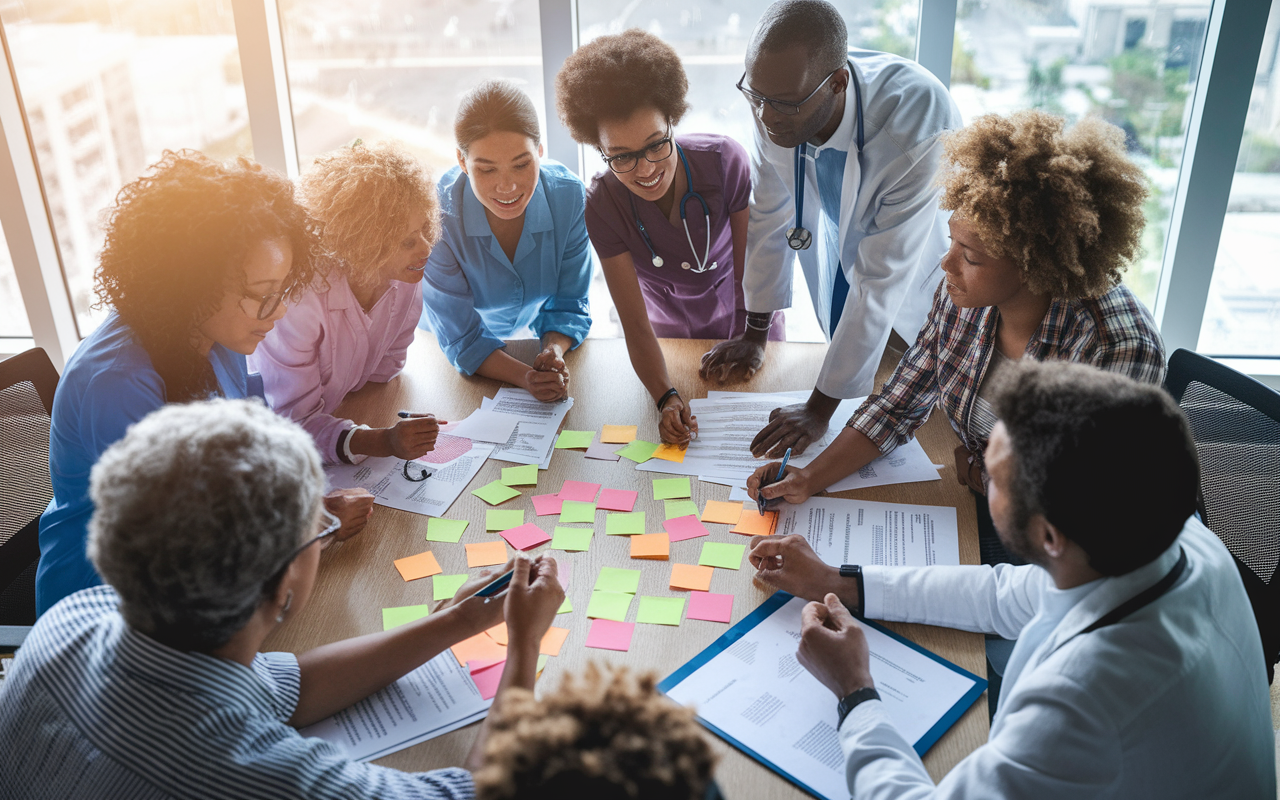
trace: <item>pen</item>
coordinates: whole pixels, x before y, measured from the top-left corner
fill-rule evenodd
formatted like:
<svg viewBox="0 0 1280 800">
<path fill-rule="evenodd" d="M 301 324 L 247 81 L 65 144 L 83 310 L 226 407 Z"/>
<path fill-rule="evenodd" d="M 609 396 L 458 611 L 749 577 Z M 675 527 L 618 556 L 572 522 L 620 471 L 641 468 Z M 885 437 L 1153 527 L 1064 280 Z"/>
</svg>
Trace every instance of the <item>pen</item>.
<svg viewBox="0 0 1280 800">
<path fill-rule="evenodd" d="M 402 419 L 420 418 L 434 416 L 432 413 L 422 413 L 412 412 L 405 410 L 401 410 L 397 412 L 397 416 Z"/>
<path fill-rule="evenodd" d="M 514 570 L 508 570 L 508 571 L 476 592 L 474 596 L 486 598 L 486 602 L 492 597 L 505 589 L 513 578 Z"/>
<path fill-rule="evenodd" d="M 762 490 L 767 484 L 762 482 L 757 495 L 757 504 L 759 513 L 762 517 L 765 512 L 767 505 L 770 501 L 763 498 Z M 782 479 L 792 451 L 792 449 L 788 448 L 781 463 L 777 476 L 769 483 L 776 482 Z"/>
</svg>

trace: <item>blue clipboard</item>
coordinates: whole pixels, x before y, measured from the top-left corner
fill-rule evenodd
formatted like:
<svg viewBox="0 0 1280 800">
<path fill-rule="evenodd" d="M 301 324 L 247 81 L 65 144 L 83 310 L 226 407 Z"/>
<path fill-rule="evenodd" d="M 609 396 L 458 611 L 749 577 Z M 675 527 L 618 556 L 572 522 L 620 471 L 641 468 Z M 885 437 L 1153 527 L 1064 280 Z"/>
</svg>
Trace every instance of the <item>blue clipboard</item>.
<svg viewBox="0 0 1280 800">
<path fill-rule="evenodd" d="M 859 620 L 860 624 L 873 628 L 973 681 L 974 685 L 949 709 L 947 713 L 914 744 L 913 749 L 922 757 L 937 741 L 987 689 L 987 680 L 971 673 L 886 628 L 871 621 Z M 778 591 L 691 660 L 660 682 L 656 688 L 666 693 L 734 643 L 793 598 L 789 593 Z M 761 763 L 782 777 L 815 797 L 824 797 L 795 776 L 783 770 L 762 755 L 699 716 L 698 721 L 722 739 Z"/>
</svg>

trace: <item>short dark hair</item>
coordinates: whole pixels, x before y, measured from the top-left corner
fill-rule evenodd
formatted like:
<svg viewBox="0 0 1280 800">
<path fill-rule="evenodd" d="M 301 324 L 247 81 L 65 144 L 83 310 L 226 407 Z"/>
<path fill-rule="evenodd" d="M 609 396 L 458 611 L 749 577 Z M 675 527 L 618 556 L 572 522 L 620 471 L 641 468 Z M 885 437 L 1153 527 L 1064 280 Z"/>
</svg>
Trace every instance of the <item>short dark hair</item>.
<svg viewBox="0 0 1280 800">
<path fill-rule="evenodd" d="M 494 132 L 508 132 L 521 134 L 530 138 L 536 143 L 541 143 L 540 130 L 536 108 L 528 96 L 511 82 L 503 80 L 486 80 L 465 94 L 459 105 L 455 126 L 455 137 L 458 147 L 465 154 L 472 143 Z"/>
<path fill-rule="evenodd" d="M 1161 388 L 1085 365 L 1065 362 L 1013 364 L 998 374 L 993 408 L 1009 433 L 1012 445 L 1013 480 L 1010 494 L 1016 526 L 1022 527 L 1037 513 L 1085 550 L 1091 566 L 1105 575 L 1122 575 L 1152 561 L 1173 543 L 1189 516 L 1196 510 L 1199 479 L 1198 459 L 1187 420 L 1175 402 Z"/>
<path fill-rule="evenodd" d="M 833 72 L 845 64 L 848 58 L 848 36 L 845 22 L 834 5 L 824 0 L 778 0 L 766 9 L 756 27 L 747 50 L 747 61 L 752 61 L 761 52 L 774 53 L 795 46 L 802 46 L 810 52 L 810 60 L 825 73 Z"/>
<path fill-rule="evenodd" d="M 566 59 L 556 78 L 556 101 L 559 116 L 577 142 L 594 146 L 599 146 L 599 121 L 625 119 L 642 107 L 654 107 L 674 126 L 689 108 L 686 100 L 688 80 L 679 57 L 673 47 L 652 34 L 638 29 L 630 29 L 620 34 L 602 36 L 581 47 Z"/>
</svg>

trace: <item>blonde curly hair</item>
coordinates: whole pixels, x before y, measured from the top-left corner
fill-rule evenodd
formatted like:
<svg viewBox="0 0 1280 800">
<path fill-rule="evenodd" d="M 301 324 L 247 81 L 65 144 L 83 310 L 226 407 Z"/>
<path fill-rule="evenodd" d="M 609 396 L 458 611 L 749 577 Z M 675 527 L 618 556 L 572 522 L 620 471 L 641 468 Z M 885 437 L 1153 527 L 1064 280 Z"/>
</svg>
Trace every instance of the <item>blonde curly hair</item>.
<svg viewBox="0 0 1280 800">
<path fill-rule="evenodd" d="M 944 191 L 940 203 L 972 227 L 991 255 L 1013 259 L 1031 291 L 1066 300 L 1102 295 L 1120 282 L 1125 268 L 1141 254 L 1141 237 L 1144 226 L 1143 204 L 1149 194 L 1145 175 L 1125 153 L 1123 131 L 1099 118 L 1086 117 L 1068 128 L 1064 118 L 1035 109 L 1004 115 L 984 115 L 945 139 L 945 163 L 939 181 Z"/>
<path fill-rule="evenodd" d="M 657 693 L 655 674 L 636 674 L 624 668 L 602 670 L 592 663 L 581 677 L 566 676 L 558 691 L 540 700 L 525 690 L 508 690 L 490 721 L 491 729 L 484 750 L 484 764 L 474 775 L 478 800 L 523 800 L 593 796 L 634 800 L 701 800 L 711 779 L 714 760 L 712 749 L 694 719 L 694 713 Z"/>
<path fill-rule="evenodd" d="M 417 210 L 425 211 L 427 218 L 422 230 L 433 247 L 441 235 L 441 219 L 438 197 L 431 175 L 413 156 L 393 142 L 363 143 L 358 139 L 351 145 L 317 157 L 313 165 L 299 180 L 302 199 L 310 213 L 319 223 L 321 241 L 331 268 L 337 268 L 354 285 L 367 286 L 378 281 L 378 271 L 398 247 L 411 214 Z"/>
</svg>

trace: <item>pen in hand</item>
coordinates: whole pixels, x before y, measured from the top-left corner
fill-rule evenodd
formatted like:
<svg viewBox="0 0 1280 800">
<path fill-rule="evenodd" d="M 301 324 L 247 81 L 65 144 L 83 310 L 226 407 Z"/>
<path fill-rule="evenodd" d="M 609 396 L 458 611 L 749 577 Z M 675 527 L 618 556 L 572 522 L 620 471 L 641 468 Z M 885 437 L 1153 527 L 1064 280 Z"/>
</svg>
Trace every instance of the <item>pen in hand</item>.
<svg viewBox="0 0 1280 800">
<path fill-rule="evenodd" d="M 776 477 L 770 481 L 762 479 L 757 494 L 757 505 L 759 514 L 763 516 L 771 500 L 763 498 L 763 488 L 770 483 L 777 482 L 783 478 L 788 461 L 792 452 L 792 448 L 788 448 L 785 453 Z"/>
</svg>

